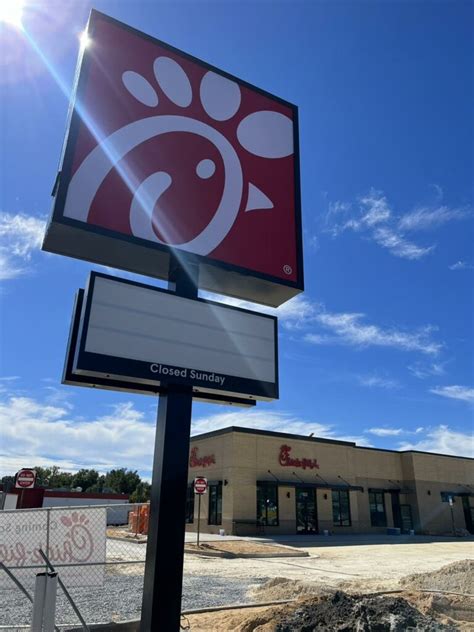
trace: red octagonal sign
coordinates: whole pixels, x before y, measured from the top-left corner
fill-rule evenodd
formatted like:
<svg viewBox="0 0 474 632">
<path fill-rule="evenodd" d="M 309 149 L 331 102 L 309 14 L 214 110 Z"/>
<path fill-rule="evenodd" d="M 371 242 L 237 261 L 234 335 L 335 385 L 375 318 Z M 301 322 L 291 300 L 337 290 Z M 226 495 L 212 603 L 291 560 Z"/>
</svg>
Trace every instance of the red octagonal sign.
<svg viewBox="0 0 474 632">
<path fill-rule="evenodd" d="M 200 287 L 272 305 L 280 304 L 303 289 L 297 123 L 296 107 L 105 15 L 92 10 L 88 28 L 89 44 L 83 52 L 64 156 L 55 191 L 54 209 L 43 248 L 55 252 L 167 279 L 170 253 L 177 249 L 181 255 L 200 261 Z"/>
</svg>

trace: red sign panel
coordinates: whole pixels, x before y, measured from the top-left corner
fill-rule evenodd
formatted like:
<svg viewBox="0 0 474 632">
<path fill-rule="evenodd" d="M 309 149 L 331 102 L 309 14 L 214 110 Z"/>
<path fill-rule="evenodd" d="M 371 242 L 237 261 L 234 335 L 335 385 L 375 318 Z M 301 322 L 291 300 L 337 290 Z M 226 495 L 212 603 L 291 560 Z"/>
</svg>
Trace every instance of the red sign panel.
<svg viewBox="0 0 474 632">
<path fill-rule="evenodd" d="M 198 259 L 201 264 L 200 286 L 277 306 L 303 289 L 299 187 L 297 121 L 296 107 L 94 10 L 88 26 L 89 43 L 83 53 L 67 143 L 56 190 L 54 210 L 43 248 L 48 250 L 166 279 L 170 253 L 177 248 L 183 256 Z"/>
<path fill-rule="evenodd" d="M 34 487 L 36 478 L 36 471 L 29 469 L 22 469 L 17 473 L 15 485 L 16 488 L 26 489 Z"/>
<path fill-rule="evenodd" d="M 207 478 L 202 477 L 198 477 L 194 479 L 194 489 L 196 494 L 202 494 L 206 493 L 208 484 L 207 482 Z"/>
</svg>

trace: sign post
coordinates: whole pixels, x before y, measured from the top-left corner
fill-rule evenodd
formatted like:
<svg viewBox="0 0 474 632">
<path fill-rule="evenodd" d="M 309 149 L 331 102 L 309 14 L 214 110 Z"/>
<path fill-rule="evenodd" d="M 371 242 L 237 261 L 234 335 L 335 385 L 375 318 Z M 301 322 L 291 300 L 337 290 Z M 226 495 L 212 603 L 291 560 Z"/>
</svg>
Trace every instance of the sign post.
<svg viewBox="0 0 474 632">
<path fill-rule="evenodd" d="M 166 392 L 159 399 L 150 503 L 150 516 L 146 559 L 140 632 L 164 630 L 174 631 L 180 629 L 181 603 L 184 551 L 186 499 L 192 404 L 193 395 L 191 386 L 168 383 Z M 169 288 L 174 290 L 177 295 L 189 298 L 197 297 L 198 266 L 188 262 L 174 260 L 170 274 Z"/>
<path fill-rule="evenodd" d="M 201 507 L 201 497 L 207 490 L 207 479 L 203 477 L 197 477 L 194 481 L 194 490 L 198 497 L 198 515 L 197 538 L 197 543 L 198 549 L 200 546 L 200 529 Z"/>
</svg>

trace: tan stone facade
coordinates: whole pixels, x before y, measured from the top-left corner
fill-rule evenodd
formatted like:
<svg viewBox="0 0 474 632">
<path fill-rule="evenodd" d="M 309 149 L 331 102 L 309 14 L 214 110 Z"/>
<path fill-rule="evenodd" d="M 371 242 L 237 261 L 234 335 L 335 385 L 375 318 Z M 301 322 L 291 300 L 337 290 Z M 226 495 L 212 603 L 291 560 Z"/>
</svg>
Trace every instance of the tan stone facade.
<svg viewBox="0 0 474 632">
<path fill-rule="evenodd" d="M 192 437 L 189 476 L 190 485 L 195 476 L 206 476 L 210 484 L 209 492 L 202 497 L 201 516 L 201 531 L 217 533 L 223 528 L 227 534 L 251 535 L 256 533 L 275 534 L 308 533 L 385 533 L 388 528 L 399 528 L 402 533 L 449 534 L 458 528 L 473 532 L 474 510 L 474 459 L 412 451 L 401 452 L 361 447 L 354 443 L 232 427 Z M 192 505 L 193 494 L 189 491 L 189 530 L 195 530 L 197 523 L 197 501 Z"/>
</svg>

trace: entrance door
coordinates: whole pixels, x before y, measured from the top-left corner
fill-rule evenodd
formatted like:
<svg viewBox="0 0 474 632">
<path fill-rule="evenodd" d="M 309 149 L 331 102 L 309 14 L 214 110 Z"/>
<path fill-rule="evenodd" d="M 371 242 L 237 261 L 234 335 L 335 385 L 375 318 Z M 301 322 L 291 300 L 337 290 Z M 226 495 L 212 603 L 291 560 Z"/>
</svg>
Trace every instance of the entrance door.
<svg viewBox="0 0 474 632">
<path fill-rule="evenodd" d="M 296 527 L 297 533 L 301 534 L 318 533 L 316 494 L 315 488 L 300 487 L 295 488 L 296 508 Z"/>
<path fill-rule="evenodd" d="M 413 528 L 413 523 L 411 510 L 411 506 L 407 504 L 400 504 L 401 519 L 402 525 L 402 533 L 409 533 Z"/>
<path fill-rule="evenodd" d="M 467 496 L 462 496 L 462 503 L 467 531 L 472 534 L 474 533 L 474 507 L 470 507 L 470 498 Z"/>
<path fill-rule="evenodd" d="M 390 491 L 391 497 L 392 508 L 393 522 L 394 527 L 402 529 L 403 527 L 402 523 L 402 519 L 400 507 L 400 499 L 398 491 Z"/>
</svg>

